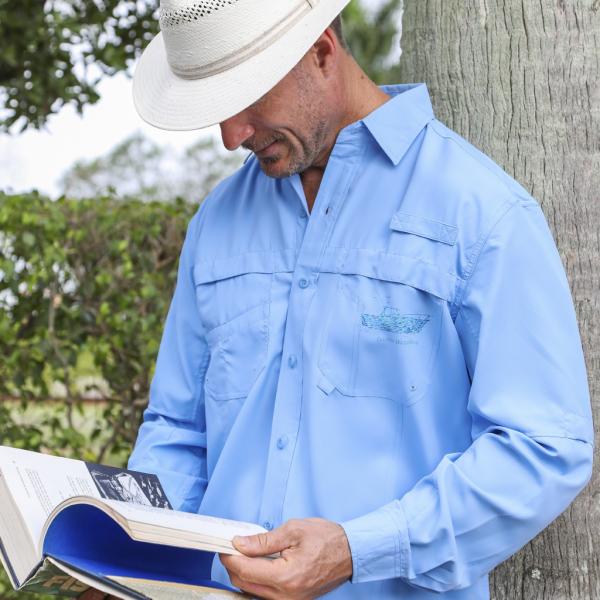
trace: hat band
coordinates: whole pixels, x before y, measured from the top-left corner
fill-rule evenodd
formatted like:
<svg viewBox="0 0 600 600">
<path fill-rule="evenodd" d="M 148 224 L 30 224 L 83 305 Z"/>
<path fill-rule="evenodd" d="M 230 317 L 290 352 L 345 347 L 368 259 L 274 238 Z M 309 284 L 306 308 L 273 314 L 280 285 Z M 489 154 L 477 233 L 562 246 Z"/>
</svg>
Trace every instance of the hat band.
<svg viewBox="0 0 600 600">
<path fill-rule="evenodd" d="M 303 0 L 301 5 L 295 9 L 271 28 L 262 34 L 258 40 L 241 48 L 218 60 L 204 65 L 181 68 L 169 60 L 169 65 L 174 74 L 181 78 L 190 80 L 210 77 L 226 71 L 244 62 L 273 44 L 292 28 L 308 13 L 318 5 L 321 0 Z"/>
</svg>

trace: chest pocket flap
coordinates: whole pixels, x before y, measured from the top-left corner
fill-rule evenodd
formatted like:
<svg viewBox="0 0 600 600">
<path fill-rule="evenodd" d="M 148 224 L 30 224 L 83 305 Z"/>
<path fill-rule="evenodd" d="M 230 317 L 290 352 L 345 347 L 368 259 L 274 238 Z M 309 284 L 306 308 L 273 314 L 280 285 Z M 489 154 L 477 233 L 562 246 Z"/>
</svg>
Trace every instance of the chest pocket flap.
<svg viewBox="0 0 600 600">
<path fill-rule="evenodd" d="M 394 214 L 390 223 L 390 228 L 395 231 L 413 234 L 425 238 L 452 246 L 457 242 L 458 230 L 456 226 L 432 219 L 400 211 Z"/>
<path fill-rule="evenodd" d="M 194 267 L 194 279 L 196 287 L 196 301 L 211 355 L 206 377 L 205 387 L 208 399 L 220 401 L 246 397 L 265 365 L 268 350 L 272 285 L 274 274 L 293 270 L 295 255 L 293 251 L 284 250 L 251 252 L 208 260 L 199 260 Z"/>
<path fill-rule="evenodd" d="M 295 249 L 283 249 L 278 251 L 264 251 L 248 252 L 226 257 L 219 257 L 208 260 L 199 259 L 194 268 L 194 280 L 196 285 L 210 283 L 236 276 L 253 273 L 265 273 L 288 272 L 292 271 L 295 260 Z"/>
<path fill-rule="evenodd" d="M 380 251 L 363 249 L 337 249 L 336 255 L 324 260 L 321 266 L 322 271 L 347 275 L 359 275 L 373 279 L 406 285 L 421 290 L 448 302 L 452 301 L 455 295 L 457 280 L 457 276 L 421 259 L 406 255 Z"/>
</svg>

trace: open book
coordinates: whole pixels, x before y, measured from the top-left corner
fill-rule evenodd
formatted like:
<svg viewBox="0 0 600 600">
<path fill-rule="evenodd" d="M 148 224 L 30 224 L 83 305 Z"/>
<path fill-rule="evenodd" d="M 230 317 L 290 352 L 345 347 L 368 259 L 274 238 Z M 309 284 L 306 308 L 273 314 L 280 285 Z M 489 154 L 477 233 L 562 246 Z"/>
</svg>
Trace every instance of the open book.
<svg viewBox="0 0 600 600">
<path fill-rule="evenodd" d="M 77 597 L 90 586 L 124 599 L 156 599 L 195 598 L 208 600 L 241 596 L 211 579 L 211 566 L 215 552 L 238 554 L 230 542 L 235 535 L 249 535 L 266 531 L 258 525 L 172 510 L 157 476 L 0 446 L 0 556 L 15 589 Z"/>
</svg>

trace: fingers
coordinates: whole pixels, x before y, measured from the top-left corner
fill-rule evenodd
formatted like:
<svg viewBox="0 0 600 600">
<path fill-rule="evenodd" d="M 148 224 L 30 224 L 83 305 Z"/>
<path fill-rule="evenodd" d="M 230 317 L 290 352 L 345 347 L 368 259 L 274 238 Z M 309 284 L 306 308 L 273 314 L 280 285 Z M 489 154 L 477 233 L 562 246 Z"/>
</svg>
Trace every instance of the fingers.
<svg viewBox="0 0 600 600">
<path fill-rule="evenodd" d="M 276 579 L 281 575 L 282 567 L 285 559 L 260 559 L 243 556 L 225 555 L 219 555 L 222 563 L 229 572 L 240 577 L 244 581 L 256 583 L 262 583 Z"/>
<path fill-rule="evenodd" d="M 352 557 L 345 531 L 339 524 L 323 519 L 290 520 L 281 527 L 269 533 L 235 539 L 234 544 L 244 554 L 238 555 L 220 555 L 221 562 L 228 572 L 233 585 L 251 594 L 268 599 L 302 600 L 321 596 L 349 580 L 352 574 Z M 265 557 L 279 551 L 281 556 L 273 559 Z"/>
<path fill-rule="evenodd" d="M 240 590 L 254 597 L 269 600 L 274 599 L 278 597 L 278 590 L 276 590 L 272 587 L 264 584 L 253 583 L 243 580 L 234 574 L 230 576 L 231 583 Z"/>
<path fill-rule="evenodd" d="M 235 549 L 247 556 L 253 557 L 266 556 L 280 552 L 290 547 L 297 541 L 292 528 L 287 524 L 272 531 L 250 536 L 235 536 L 232 541 Z"/>
<path fill-rule="evenodd" d="M 268 559 L 259 557 L 251 558 L 242 556 L 220 555 L 221 561 L 228 571 L 231 584 L 254 597 L 272 600 L 285 598 L 291 600 L 291 596 L 283 594 L 278 583 L 285 578 L 285 559 Z"/>
</svg>

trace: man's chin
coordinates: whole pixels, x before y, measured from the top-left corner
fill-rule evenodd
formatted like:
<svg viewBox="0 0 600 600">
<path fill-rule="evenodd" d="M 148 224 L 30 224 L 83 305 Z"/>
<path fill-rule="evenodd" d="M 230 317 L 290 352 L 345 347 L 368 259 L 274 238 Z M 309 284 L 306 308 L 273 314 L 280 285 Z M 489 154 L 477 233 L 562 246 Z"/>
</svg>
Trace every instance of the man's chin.
<svg viewBox="0 0 600 600">
<path fill-rule="evenodd" d="M 289 161 L 287 161 L 283 158 L 278 156 L 273 157 L 263 158 L 258 158 L 259 164 L 263 172 L 268 176 L 274 178 L 286 178 L 293 174 L 293 172 L 290 168 Z"/>
</svg>

